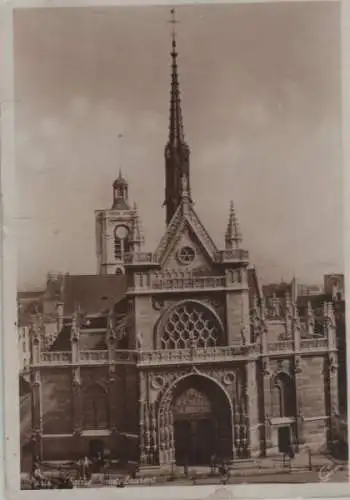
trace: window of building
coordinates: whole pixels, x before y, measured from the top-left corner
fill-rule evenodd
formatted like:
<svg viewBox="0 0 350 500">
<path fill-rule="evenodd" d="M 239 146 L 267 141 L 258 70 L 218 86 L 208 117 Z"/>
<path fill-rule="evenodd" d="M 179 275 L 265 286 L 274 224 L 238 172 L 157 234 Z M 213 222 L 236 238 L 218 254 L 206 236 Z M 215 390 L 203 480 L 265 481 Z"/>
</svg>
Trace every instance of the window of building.
<svg viewBox="0 0 350 500">
<path fill-rule="evenodd" d="M 108 405 L 108 397 L 106 392 L 102 386 L 96 383 L 86 389 L 83 393 L 83 409 L 82 413 L 83 417 L 83 428 L 87 430 L 104 429 L 109 428 Z"/>
<path fill-rule="evenodd" d="M 164 327 L 160 340 L 161 348 L 166 349 L 181 349 L 193 347 L 198 348 L 213 347 L 220 344 L 222 339 L 221 327 L 215 315 L 208 309 L 200 304 L 189 302 L 180 305 L 171 312 Z"/>
<path fill-rule="evenodd" d="M 125 225 L 120 225 L 115 228 L 114 235 L 114 252 L 116 260 L 122 260 L 124 257 L 124 255 L 130 252 L 130 245 L 129 230 Z"/>
<path fill-rule="evenodd" d="M 179 262 L 184 265 L 188 265 L 189 264 L 193 261 L 195 257 L 195 253 L 194 249 L 189 246 L 183 246 L 179 251 L 177 255 L 178 257 Z"/>
<path fill-rule="evenodd" d="M 295 394 L 293 380 L 287 373 L 281 372 L 277 376 L 274 380 L 272 390 L 272 417 L 295 417 L 296 413 L 296 407 Z"/>
</svg>

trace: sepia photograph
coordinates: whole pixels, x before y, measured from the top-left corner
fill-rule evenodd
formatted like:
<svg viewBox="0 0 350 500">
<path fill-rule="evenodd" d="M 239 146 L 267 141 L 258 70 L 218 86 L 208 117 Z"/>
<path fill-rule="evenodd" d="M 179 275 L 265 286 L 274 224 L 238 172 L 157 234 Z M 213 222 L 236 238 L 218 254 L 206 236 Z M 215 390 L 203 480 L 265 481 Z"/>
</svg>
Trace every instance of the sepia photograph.
<svg viewBox="0 0 350 500">
<path fill-rule="evenodd" d="M 216 485 L 348 482 L 348 450 L 344 243 L 344 217 L 341 76 L 341 11 L 339 2 L 284 2 L 136 6 L 23 8 L 13 11 L 16 182 L 18 187 L 17 250 L 17 324 L 20 452 L 17 457 L 22 490 Z"/>
</svg>

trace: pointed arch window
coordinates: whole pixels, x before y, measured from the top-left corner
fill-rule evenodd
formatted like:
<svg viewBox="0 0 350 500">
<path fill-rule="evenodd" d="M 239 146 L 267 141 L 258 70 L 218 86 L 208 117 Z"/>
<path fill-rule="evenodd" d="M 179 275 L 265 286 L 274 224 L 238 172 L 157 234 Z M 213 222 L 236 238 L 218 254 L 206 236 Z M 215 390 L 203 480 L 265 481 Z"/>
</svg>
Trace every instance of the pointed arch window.
<svg viewBox="0 0 350 500">
<path fill-rule="evenodd" d="M 116 260 L 122 260 L 125 254 L 129 253 L 131 248 L 130 241 L 130 232 L 128 227 L 124 225 L 120 225 L 115 228 L 114 233 L 114 252 Z"/>
<path fill-rule="evenodd" d="M 272 417 L 296 417 L 296 404 L 294 386 L 293 380 L 291 376 L 286 373 L 282 372 L 275 377 L 273 382 L 272 391 Z"/>
<path fill-rule="evenodd" d="M 96 383 L 88 387 L 83 393 L 82 409 L 83 421 L 83 428 L 86 430 L 105 429 L 109 427 L 109 412 L 108 397 L 106 391 L 100 384 Z"/>
<path fill-rule="evenodd" d="M 178 349 L 214 347 L 218 345 L 222 345 L 223 339 L 223 335 L 222 328 L 218 319 L 211 310 L 199 303 L 189 301 L 180 304 L 169 313 L 164 322 L 160 336 L 160 348 L 165 349 Z"/>
</svg>

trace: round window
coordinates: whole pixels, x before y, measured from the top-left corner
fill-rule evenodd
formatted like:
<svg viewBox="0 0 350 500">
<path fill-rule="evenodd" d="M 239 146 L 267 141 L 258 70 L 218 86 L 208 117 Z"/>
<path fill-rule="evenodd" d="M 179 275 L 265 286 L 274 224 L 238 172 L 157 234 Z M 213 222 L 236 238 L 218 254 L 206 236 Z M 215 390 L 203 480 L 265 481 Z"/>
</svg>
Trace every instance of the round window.
<svg viewBox="0 0 350 500">
<path fill-rule="evenodd" d="M 179 260 L 181 264 L 186 265 L 190 263 L 194 260 L 195 254 L 195 252 L 192 247 L 186 246 L 182 248 L 181 248 L 178 253 L 178 260 Z"/>
<path fill-rule="evenodd" d="M 117 228 L 116 226 L 115 232 L 116 236 L 120 239 L 125 239 L 128 235 L 128 228 L 125 226 L 118 226 Z"/>
</svg>

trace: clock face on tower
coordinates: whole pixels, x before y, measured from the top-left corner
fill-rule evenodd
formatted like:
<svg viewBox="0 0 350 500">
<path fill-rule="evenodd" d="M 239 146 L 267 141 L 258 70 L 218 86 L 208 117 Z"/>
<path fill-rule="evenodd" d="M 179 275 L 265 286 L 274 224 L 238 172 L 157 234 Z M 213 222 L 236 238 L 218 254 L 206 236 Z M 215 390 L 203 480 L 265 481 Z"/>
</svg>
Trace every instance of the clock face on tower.
<svg viewBox="0 0 350 500">
<path fill-rule="evenodd" d="M 125 226 L 118 226 L 117 228 L 116 226 L 115 232 L 116 236 L 120 239 L 125 239 L 128 235 L 129 232 L 127 227 Z"/>
</svg>

